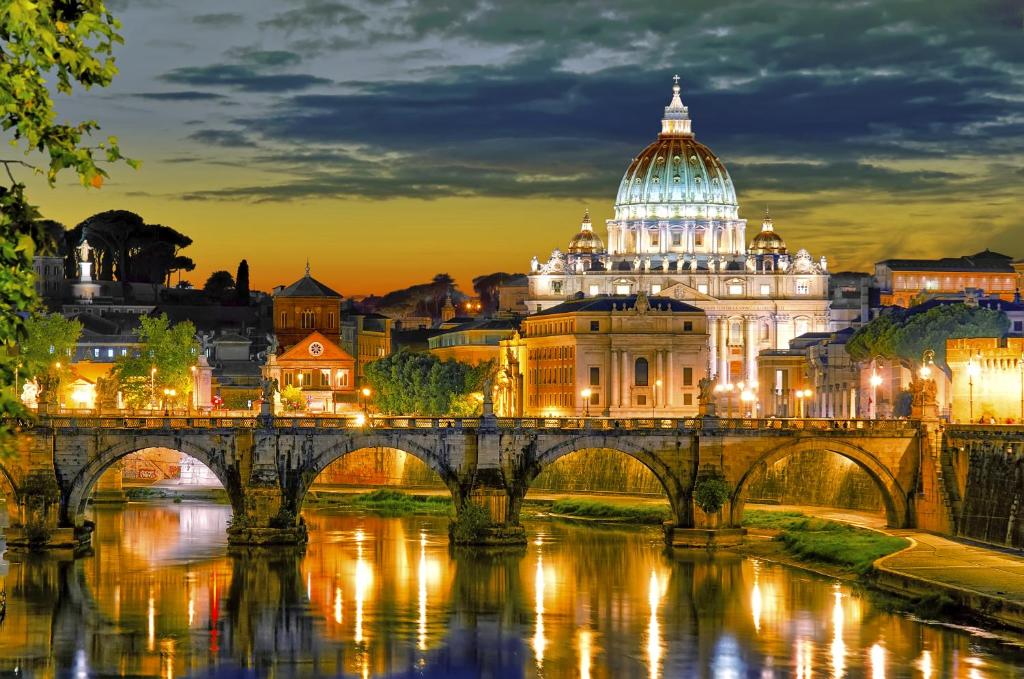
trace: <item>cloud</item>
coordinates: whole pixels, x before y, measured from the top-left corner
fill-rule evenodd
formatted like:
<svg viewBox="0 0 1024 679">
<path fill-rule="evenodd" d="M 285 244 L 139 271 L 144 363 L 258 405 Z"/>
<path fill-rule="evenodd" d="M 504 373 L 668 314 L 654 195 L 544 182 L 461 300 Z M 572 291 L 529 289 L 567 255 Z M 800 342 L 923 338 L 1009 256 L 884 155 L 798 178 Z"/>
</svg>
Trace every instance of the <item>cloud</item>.
<svg viewBox="0 0 1024 679">
<path fill-rule="evenodd" d="M 239 13 L 229 12 L 213 13 L 196 15 L 191 18 L 191 22 L 196 25 L 204 27 L 221 29 L 234 26 L 238 26 L 244 23 L 244 15 Z"/>
<path fill-rule="evenodd" d="M 205 144 L 237 148 L 249 148 L 257 146 L 254 142 L 248 138 L 241 132 L 236 130 L 214 129 L 207 129 L 205 130 L 200 130 L 189 135 L 189 139 Z"/>
<path fill-rule="evenodd" d="M 160 79 L 168 82 L 192 86 L 226 87 L 247 92 L 276 93 L 307 89 L 319 85 L 332 83 L 329 79 L 312 75 L 291 73 L 279 74 L 266 74 L 246 65 L 228 64 L 213 64 L 208 66 L 188 67 L 180 67 L 162 75 Z"/>
<path fill-rule="evenodd" d="M 211 92 L 192 90 L 181 90 L 177 91 L 157 92 L 138 93 L 130 95 L 139 98 L 158 101 L 209 101 L 224 100 L 228 98 L 223 95 Z"/>
<path fill-rule="evenodd" d="M 363 24 L 368 18 L 365 13 L 352 7 L 350 3 L 337 2 L 332 0 L 304 0 L 298 7 L 278 13 L 271 18 L 260 23 L 260 27 L 278 29 L 288 32 L 303 29 L 320 31 L 342 26 L 355 27 Z"/>
<path fill-rule="evenodd" d="M 273 68 L 294 66 L 302 62 L 302 57 L 295 52 L 283 50 L 264 50 L 251 47 L 240 47 L 227 50 L 227 55 L 242 64 L 256 68 Z"/>
</svg>

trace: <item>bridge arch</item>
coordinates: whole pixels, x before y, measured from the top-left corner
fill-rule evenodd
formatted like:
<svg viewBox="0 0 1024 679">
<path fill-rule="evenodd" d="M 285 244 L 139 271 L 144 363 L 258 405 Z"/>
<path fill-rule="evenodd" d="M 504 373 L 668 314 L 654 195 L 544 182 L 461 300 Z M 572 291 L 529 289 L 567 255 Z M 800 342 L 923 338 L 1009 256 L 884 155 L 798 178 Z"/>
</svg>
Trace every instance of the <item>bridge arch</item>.
<svg viewBox="0 0 1024 679">
<path fill-rule="evenodd" d="M 418 459 L 439 476 L 452 495 L 456 509 L 460 509 L 462 499 L 458 474 L 449 464 L 444 454 L 423 443 L 420 438 L 402 433 L 379 433 L 370 431 L 345 437 L 317 452 L 309 461 L 302 472 L 291 485 L 291 493 L 297 514 L 301 509 L 308 491 L 318 477 L 329 465 L 351 453 L 366 449 L 385 448 L 401 451 Z M 439 444 L 439 439 L 431 438 L 427 440 Z"/>
<path fill-rule="evenodd" d="M 889 468 L 872 453 L 856 445 L 838 439 L 805 438 L 795 441 L 784 443 L 764 453 L 745 469 L 735 485 L 731 506 L 730 524 L 740 526 L 750 480 L 758 470 L 797 453 L 804 452 L 837 454 L 853 462 L 871 478 L 878 490 L 885 508 L 887 525 L 891 527 L 908 527 L 910 518 L 910 512 L 907 494 Z"/>
<path fill-rule="evenodd" d="M 212 471 L 227 492 L 234 513 L 238 514 L 244 511 L 241 485 L 236 471 L 229 469 L 225 463 L 223 452 L 209 450 L 194 443 L 185 437 L 154 435 L 117 442 L 97 452 L 89 461 L 68 483 L 65 494 L 66 502 L 62 510 L 62 519 L 66 524 L 81 527 L 84 521 L 84 513 L 88 499 L 97 481 L 110 466 L 130 454 L 152 448 L 164 448 L 181 452 L 200 461 Z"/>
<path fill-rule="evenodd" d="M 688 525 L 692 520 L 692 511 L 684 500 L 689 482 L 689 478 L 684 482 L 672 469 L 664 457 L 642 446 L 635 445 L 628 440 L 621 438 L 610 439 L 599 435 L 582 435 L 568 438 L 538 453 L 525 471 L 523 488 L 512 497 L 514 516 L 518 516 L 523 499 L 536 478 L 556 461 L 568 455 L 588 450 L 608 450 L 629 456 L 639 462 L 651 472 L 663 488 L 669 502 L 674 522 L 678 525 Z"/>
<path fill-rule="evenodd" d="M 7 468 L 0 464 L 0 498 L 6 499 L 6 511 L 8 515 L 8 525 L 13 525 L 16 521 L 18 514 L 18 507 L 20 500 L 20 496 L 12 475 Z"/>
</svg>

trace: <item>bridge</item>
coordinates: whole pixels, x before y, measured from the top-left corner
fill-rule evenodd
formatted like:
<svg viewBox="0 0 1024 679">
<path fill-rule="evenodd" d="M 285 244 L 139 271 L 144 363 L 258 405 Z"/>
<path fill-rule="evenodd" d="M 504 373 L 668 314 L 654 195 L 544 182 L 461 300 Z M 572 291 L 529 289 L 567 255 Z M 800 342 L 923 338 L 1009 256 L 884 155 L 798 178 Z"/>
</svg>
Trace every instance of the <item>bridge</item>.
<svg viewBox="0 0 1024 679">
<path fill-rule="evenodd" d="M 737 419 L 720 417 L 616 419 L 600 418 L 498 418 L 345 417 L 87 416 L 42 415 L 20 434 L 18 455 L 0 462 L 0 488 L 9 502 L 8 544 L 13 548 L 48 547 L 77 550 L 87 547 L 92 532 L 84 512 L 95 483 L 109 467 L 128 454 L 157 446 L 189 454 L 209 467 L 226 489 L 233 511 L 228 542 L 239 545 L 303 543 L 306 536 L 301 514 L 304 499 L 316 476 L 334 461 L 357 450 L 382 447 L 401 450 L 420 459 L 439 476 L 451 493 L 458 522 L 470 505 L 484 509 L 488 524 L 468 541 L 489 544 L 522 543 L 526 538 L 519 519 L 523 499 L 537 475 L 561 457 L 583 450 L 608 449 L 633 457 L 650 469 L 664 488 L 672 511 L 665 535 L 675 545 L 739 527 L 749 482 L 758 469 L 798 452 L 836 453 L 859 465 L 878 486 L 890 526 L 942 529 L 954 523 L 955 491 L 948 491 L 938 456 L 942 439 L 937 422 L 910 420 Z M 704 477 L 723 477 L 731 491 L 730 499 L 715 515 L 707 515 L 693 502 L 693 489 Z"/>
</svg>

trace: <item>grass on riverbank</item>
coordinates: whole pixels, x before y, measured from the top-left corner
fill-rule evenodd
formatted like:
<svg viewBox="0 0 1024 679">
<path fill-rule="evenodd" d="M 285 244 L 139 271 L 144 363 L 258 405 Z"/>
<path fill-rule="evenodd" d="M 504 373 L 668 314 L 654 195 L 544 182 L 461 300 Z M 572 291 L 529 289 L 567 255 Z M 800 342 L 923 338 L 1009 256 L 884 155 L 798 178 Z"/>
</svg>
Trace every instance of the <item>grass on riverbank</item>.
<svg viewBox="0 0 1024 679">
<path fill-rule="evenodd" d="M 358 494 L 320 493 L 314 498 L 307 498 L 306 504 L 323 506 L 328 505 L 355 508 L 385 516 L 394 517 L 414 515 L 446 515 L 451 512 L 452 504 L 450 497 L 438 495 L 412 495 L 389 489 L 379 489 L 366 493 Z"/>
<path fill-rule="evenodd" d="M 776 512 L 752 510 L 744 512 L 743 523 L 744 527 L 778 531 L 777 540 L 781 541 L 789 554 L 802 560 L 828 563 L 862 574 L 868 572 L 875 560 L 904 548 L 910 544 L 908 540 L 839 522 L 810 517 L 797 512 Z"/>
<path fill-rule="evenodd" d="M 660 524 L 669 517 L 669 507 L 658 506 L 617 504 L 586 500 L 565 499 L 556 501 L 550 505 L 550 513 L 559 515 L 613 521 L 620 521 L 624 523 L 653 524 Z"/>
</svg>

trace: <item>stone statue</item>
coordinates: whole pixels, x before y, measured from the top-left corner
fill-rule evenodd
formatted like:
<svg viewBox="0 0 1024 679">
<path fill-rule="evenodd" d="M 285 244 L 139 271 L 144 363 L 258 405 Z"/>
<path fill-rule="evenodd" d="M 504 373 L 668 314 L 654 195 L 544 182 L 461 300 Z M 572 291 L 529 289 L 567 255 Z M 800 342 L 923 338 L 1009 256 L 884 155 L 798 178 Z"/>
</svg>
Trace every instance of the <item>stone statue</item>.
<svg viewBox="0 0 1024 679">
<path fill-rule="evenodd" d="M 663 271 L 668 272 L 670 268 L 670 261 L 668 257 L 665 257 L 662 261 L 662 267 Z"/>
<path fill-rule="evenodd" d="M 278 380 L 275 378 L 270 378 L 264 377 L 261 378 L 262 398 L 265 403 L 273 403 L 275 394 L 278 390 Z"/>
<path fill-rule="evenodd" d="M 823 255 L 820 259 L 819 263 L 820 269 L 822 273 L 826 273 L 828 270 L 827 258 Z"/>
<path fill-rule="evenodd" d="M 641 267 L 641 260 L 639 256 L 635 256 L 633 262 L 633 270 L 635 271 L 639 271 Z"/>
<path fill-rule="evenodd" d="M 756 271 L 756 257 L 751 254 L 747 254 L 745 265 L 748 272 L 752 272 Z"/>
<path fill-rule="evenodd" d="M 778 265 L 779 272 L 786 273 L 789 271 L 790 265 L 790 260 L 788 255 L 784 254 L 779 256 Z"/>
<path fill-rule="evenodd" d="M 676 260 L 676 269 L 678 272 L 682 272 L 684 268 L 684 263 L 690 258 L 685 254 L 684 257 Z"/>
<path fill-rule="evenodd" d="M 650 271 L 651 269 L 651 258 L 647 257 L 644 261 L 643 265 L 644 271 Z"/>
<path fill-rule="evenodd" d="M 278 340 L 275 333 L 268 333 L 267 336 L 268 343 L 267 354 L 268 357 L 276 355 L 278 350 Z"/>
<path fill-rule="evenodd" d="M 38 404 L 38 398 L 40 390 L 39 383 L 35 380 L 28 380 L 23 385 L 21 395 L 20 397 L 23 404 L 27 407 L 32 408 L 36 408 Z"/>
<path fill-rule="evenodd" d="M 530 267 L 532 272 L 536 273 L 539 268 L 539 261 L 536 255 L 534 255 L 531 260 Z"/>
<path fill-rule="evenodd" d="M 37 402 L 49 405 L 56 405 L 58 402 L 58 388 L 59 380 L 56 374 L 50 371 L 47 371 L 37 378 L 38 387 L 37 392 Z"/>
<path fill-rule="evenodd" d="M 79 259 L 80 262 L 88 262 L 90 258 L 90 254 L 92 249 L 87 240 L 87 233 L 83 233 L 82 241 L 78 247 Z"/>
<path fill-rule="evenodd" d="M 699 393 L 698 400 L 699 404 L 705 405 L 715 402 L 714 390 L 715 382 L 707 376 L 703 376 L 698 382 Z"/>
<path fill-rule="evenodd" d="M 604 258 L 603 262 L 606 270 L 611 271 L 613 267 L 613 260 L 609 257 L 605 258 Z"/>
<path fill-rule="evenodd" d="M 584 273 L 584 262 L 582 257 L 576 259 L 574 263 L 575 265 L 575 269 L 576 273 Z"/>
</svg>

